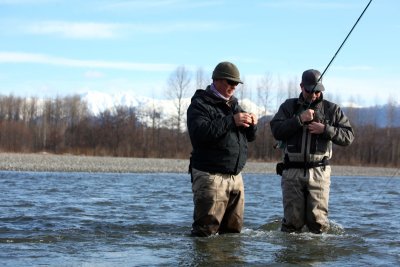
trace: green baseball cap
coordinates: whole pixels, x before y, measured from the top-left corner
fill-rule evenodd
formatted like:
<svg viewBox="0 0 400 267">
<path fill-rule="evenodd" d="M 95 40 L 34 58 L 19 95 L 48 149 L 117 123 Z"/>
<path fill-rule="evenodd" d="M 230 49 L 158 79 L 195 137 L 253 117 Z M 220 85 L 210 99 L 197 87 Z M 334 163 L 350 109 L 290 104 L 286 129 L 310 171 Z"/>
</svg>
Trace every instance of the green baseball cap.
<svg viewBox="0 0 400 267">
<path fill-rule="evenodd" d="M 240 78 L 240 74 L 238 69 L 233 63 L 229 62 L 220 62 L 215 68 L 212 75 L 212 79 L 224 79 L 229 80 L 243 84 L 243 83 Z"/>
</svg>

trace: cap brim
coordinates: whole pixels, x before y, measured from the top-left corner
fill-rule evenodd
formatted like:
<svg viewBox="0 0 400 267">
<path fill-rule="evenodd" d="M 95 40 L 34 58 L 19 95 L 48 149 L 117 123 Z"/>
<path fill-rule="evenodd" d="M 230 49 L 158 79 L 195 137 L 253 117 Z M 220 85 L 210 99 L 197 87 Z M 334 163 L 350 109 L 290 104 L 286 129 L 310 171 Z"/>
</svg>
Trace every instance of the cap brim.
<svg viewBox="0 0 400 267">
<path fill-rule="evenodd" d="M 304 85 L 305 90 L 308 92 L 322 91 L 326 90 L 325 89 L 322 83 L 319 82 L 315 85 Z"/>
<path fill-rule="evenodd" d="M 229 80 L 243 84 L 243 82 L 239 79 L 231 78 L 227 78 L 225 79 Z"/>
</svg>

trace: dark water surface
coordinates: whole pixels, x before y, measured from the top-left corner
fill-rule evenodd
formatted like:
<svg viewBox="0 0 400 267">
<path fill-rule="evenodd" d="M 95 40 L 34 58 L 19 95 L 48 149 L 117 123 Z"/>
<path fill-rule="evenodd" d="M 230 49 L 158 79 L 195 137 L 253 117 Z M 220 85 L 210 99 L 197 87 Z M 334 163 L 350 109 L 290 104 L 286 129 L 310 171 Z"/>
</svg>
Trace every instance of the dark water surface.
<svg viewBox="0 0 400 267">
<path fill-rule="evenodd" d="M 328 234 L 316 235 L 308 233 L 286 234 L 279 231 L 279 222 L 282 212 L 280 178 L 274 175 L 244 174 L 246 192 L 245 227 L 242 233 L 204 238 L 189 237 L 193 209 L 190 178 L 185 174 L 124 174 L 78 173 L 0 172 L 0 262 L 2 266 L 199 266 L 400 266 L 400 178 L 352 177 L 332 177 L 330 208 L 331 230 Z"/>
</svg>

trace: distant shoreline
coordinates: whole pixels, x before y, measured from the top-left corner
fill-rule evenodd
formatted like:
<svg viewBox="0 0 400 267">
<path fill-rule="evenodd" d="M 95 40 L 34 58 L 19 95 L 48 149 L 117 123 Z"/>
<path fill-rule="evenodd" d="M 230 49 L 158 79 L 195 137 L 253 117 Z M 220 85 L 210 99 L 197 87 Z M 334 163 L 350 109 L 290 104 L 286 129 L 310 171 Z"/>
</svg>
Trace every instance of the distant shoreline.
<svg viewBox="0 0 400 267">
<path fill-rule="evenodd" d="M 31 154 L 19 153 L 0 153 L 0 170 L 5 171 L 63 172 L 94 172 L 117 173 L 153 173 L 157 172 L 168 173 L 186 173 L 188 168 L 188 160 L 178 159 L 138 158 L 104 157 L 65 155 L 59 155 L 44 153 Z M 366 167 L 356 166 L 334 166 L 332 168 L 332 176 L 361 176 L 384 177 L 400 177 L 399 168 Z M 275 174 L 275 162 L 257 162 L 249 161 L 242 173 L 256 173 Z"/>
</svg>

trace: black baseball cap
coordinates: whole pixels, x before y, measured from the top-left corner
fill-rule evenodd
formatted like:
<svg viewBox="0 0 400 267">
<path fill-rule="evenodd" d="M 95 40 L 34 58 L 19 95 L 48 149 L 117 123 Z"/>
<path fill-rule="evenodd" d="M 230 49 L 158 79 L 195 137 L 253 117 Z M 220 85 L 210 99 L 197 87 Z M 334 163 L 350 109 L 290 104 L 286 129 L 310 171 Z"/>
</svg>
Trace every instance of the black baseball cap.
<svg viewBox="0 0 400 267">
<path fill-rule="evenodd" d="M 309 69 L 309 70 L 304 71 L 302 75 L 302 84 L 305 90 L 309 93 L 321 91 L 324 91 L 325 89 L 322 83 L 321 74 L 318 70 L 313 69 Z"/>
</svg>

